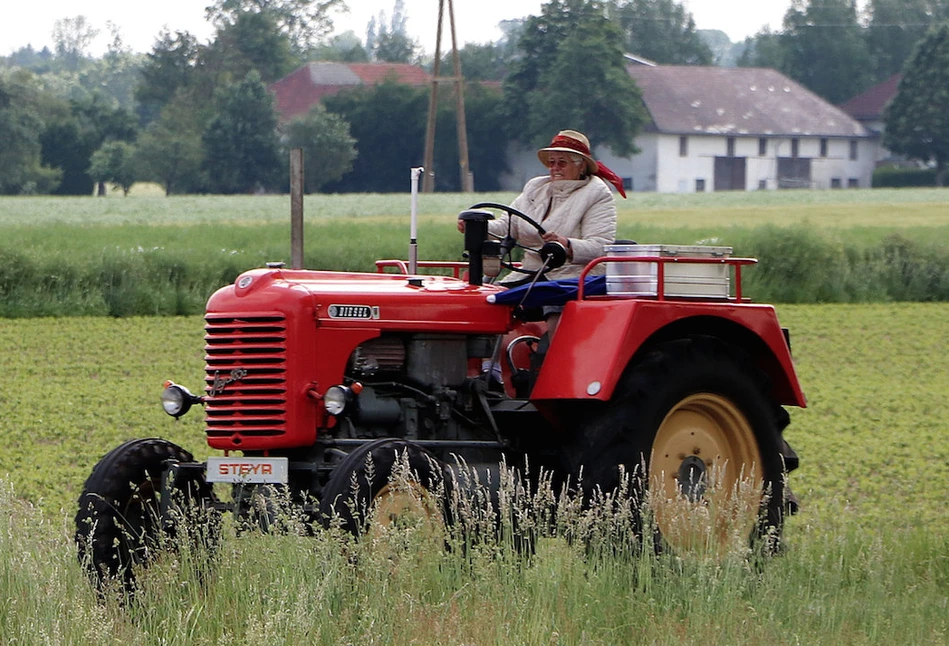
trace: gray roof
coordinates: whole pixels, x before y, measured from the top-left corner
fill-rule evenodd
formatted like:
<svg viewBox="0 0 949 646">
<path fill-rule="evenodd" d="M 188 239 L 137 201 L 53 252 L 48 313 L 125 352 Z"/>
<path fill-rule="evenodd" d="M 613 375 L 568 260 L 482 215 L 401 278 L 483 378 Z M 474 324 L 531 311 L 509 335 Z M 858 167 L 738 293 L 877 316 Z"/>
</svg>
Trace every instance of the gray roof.
<svg viewBox="0 0 949 646">
<path fill-rule="evenodd" d="M 627 70 L 640 87 L 652 120 L 647 130 L 680 135 L 781 136 L 860 137 L 873 136 L 861 124 L 841 110 L 775 70 L 760 68 L 733 68 L 694 66 L 656 66 L 628 65 Z"/>
</svg>

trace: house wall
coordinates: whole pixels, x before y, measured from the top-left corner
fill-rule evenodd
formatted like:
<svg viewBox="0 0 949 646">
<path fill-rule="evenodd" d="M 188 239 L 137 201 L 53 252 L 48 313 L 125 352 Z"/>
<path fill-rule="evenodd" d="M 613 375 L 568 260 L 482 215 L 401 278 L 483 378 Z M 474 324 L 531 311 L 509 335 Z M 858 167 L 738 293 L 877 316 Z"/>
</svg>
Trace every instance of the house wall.
<svg viewBox="0 0 949 646">
<path fill-rule="evenodd" d="M 656 150 L 655 171 L 650 170 L 651 159 L 633 178 L 638 190 L 653 190 L 670 193 L 694 192 L 704 187 L 705 192 L 713 192 L 715 185 L 715 158 L 728 156 L 728 136 L 688 135 L 685 156 L 680 156 L 680 135 L 644 134 L 636 139 L 639 148 Z M 856 185 L 863 188 L 869 187 L 878 152 L 876 140 L 864 138 L 827 138 L 826 156 L 821 156 L 821 137 L 798 137 L 798 158 L 811 158 L 811 188 L 819 189 L 832 188 L 838 179 L 841 187 Z M 778 189 L 778 157 L 792 157 L 792 137 L 767 137 L 765 155 L 759 155 L 759 137 L 734 137 L 734 156 L 746 158 L 744 190 Z M 850 141 L 856 141 L 856 160 L 850 160 Z"/>
<path fill-rule="evenodd" d="M 621 177 L 630 179 L 633 191 L 653 191 L 665 193 L 694 193 L 704 184 L 703 192 L 713 192 L 715 185 L 715 158 L 728 156 L 728 136 L 688 135 L 686 156 L 680 156 L 680 135 L 648 133 L 636 137 L 636 144 L 641 152 L 629 159 L 615 156 L 605 147 L 595 148 L 595 157 L 608 166 Z M 811 159 L 811 175 L 809 188 L 820 189 L 858 187 L 868 189 L 879 153 L 879 140 L 871 138 L 827 138 L 826 155 L 821 156 L 821 137 L 798 137 L 797 157 Z M 759 137 L 734 137 L 734 156 L 746 158 L 744 190 L 772 190 L 778 188 L 778 157 L 792 157 L 792 137 L 768 137 L 765 154 L 759 155 Z M 522 146 L 510 146 L 508 157 L 510 171 L 501 177 L 502 190 L 519 192 L 528 179 L 547 172 L 536 157 L 536 151 Z M 850 160 L 850 141 L 856 141 L 856 160 Z"/>
</svg>

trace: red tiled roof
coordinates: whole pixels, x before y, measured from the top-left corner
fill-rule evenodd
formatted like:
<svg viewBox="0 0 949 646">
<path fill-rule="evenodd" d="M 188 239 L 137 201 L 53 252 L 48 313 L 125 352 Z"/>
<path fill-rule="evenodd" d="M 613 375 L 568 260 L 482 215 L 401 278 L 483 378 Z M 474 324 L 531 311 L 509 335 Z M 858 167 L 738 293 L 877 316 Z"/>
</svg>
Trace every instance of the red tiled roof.
<svg viewBox="0 0 949 646">
<path fill-rule="evenodd" d="M 666 133 L 764 136 L 779 135 L 858 137 L 870 135 L 865 128 L 846 113 L 774 70 L 761 68 L 732 68 L 697 66 L 658 66 L 628 65 L 627 71 L 640 87 L 644 101 L 652 119 L 651 129 Z"/>
<path fill-rule="evenodd" d="M 887 104 L 896 94 L 902 75 L 898 73 L 840 105 L 842 110 L 858 120 L 880 120 Z"/>
<path fill-rule="evenodd" d="M 381 63 L 377 64 L 365 63 L 311 62 L 299 68 L 285 77 L 273 83 L 270 87 L 275 96 L 277 110 L 283 121 L 304 114 L 315 104 L 321 101 L 324 97 L 333 95 L 345 88 L 360 85 L 374 85 L 391 78 L 400 83 L 419 86 L 429 83 L 432 79 L 424 70 L 416 66 L 404 64 Z"/>
<path fill-rule="evenodd" d="M 384 63 L 351 63 L 346 66 L 366 84 L 375 84 L 380 83 L 391 77 L 401 83 L 409 85 L 424 85 L 430 83 L 432 77 L 420 67 L 408 64 Z"/>
</svg>

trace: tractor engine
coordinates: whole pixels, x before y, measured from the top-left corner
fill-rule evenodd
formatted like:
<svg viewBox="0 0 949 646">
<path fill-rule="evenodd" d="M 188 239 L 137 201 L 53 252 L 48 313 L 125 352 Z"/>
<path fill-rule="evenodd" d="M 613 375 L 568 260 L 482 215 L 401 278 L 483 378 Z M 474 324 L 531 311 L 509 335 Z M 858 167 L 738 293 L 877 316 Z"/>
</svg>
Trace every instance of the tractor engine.
<svg viewBox="0 0 949 646">
<path fill-rule="evenodd" d="M 483 358 L 491 356 L 495 340 L 492 336 L 430 333 L 410 334 L 392 333 L 365 341 L 354 350 L 347 364 L 345 378 L 351 393 L 343 393 L 343 399 L 350 398 L 344 415 L 338 415 L 338 426 L 333 434 L 337 437 L 366 438 L 393 436 L 416 440 L 441 440 L 446 441 L 471 439 L 478 434 L 475 418 L 482 417 L 478 407 L 478 390 L 481 382 L 470 378 L 473 371 L 476 376 Z"/>
</svg>

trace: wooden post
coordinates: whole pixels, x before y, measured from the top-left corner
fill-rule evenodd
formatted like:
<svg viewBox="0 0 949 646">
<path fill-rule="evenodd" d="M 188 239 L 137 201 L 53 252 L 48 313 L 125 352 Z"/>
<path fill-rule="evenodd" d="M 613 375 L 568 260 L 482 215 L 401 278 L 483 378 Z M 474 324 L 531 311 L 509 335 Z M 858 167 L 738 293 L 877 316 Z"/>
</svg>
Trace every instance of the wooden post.
<svg viewBox="0 0 949 646">
<path fill-rule="evenodd" d="M 304 185 L 304 165 L 303 152 L 301 148 L 295 148 L 290 150 L 291 219 L 291 269 L 303 269 L 304 233 L 303 227 L 304 215 L 303 205 Z"/>
</svg>

